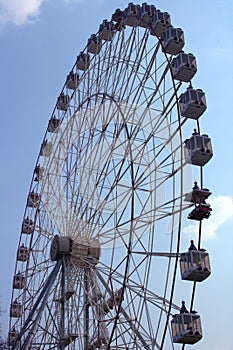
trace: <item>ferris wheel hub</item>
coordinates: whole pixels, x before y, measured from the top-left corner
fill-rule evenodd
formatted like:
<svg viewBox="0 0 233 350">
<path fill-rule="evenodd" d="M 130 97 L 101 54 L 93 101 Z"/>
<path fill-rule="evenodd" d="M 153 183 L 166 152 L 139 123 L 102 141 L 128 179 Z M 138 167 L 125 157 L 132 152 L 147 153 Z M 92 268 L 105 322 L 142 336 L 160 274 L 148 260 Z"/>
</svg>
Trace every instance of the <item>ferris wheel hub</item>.
<svg viewBox="0 0 233 350">
<path fill-rule="evenodd" d="M 101 252 L 100 244 L 97 239 L 92 239 L 88 241 L 84 238 L 80 237 L 75 240 L 68 237 L 61 237 L 56 234 L 51 243 L 50 256 L 52 261 L 57 261 L 64 256 L 69 257 L 72 263 L 80 267 L 88 267 L 88 265 L 94 265 L 98 264 Z"/>
</svg>

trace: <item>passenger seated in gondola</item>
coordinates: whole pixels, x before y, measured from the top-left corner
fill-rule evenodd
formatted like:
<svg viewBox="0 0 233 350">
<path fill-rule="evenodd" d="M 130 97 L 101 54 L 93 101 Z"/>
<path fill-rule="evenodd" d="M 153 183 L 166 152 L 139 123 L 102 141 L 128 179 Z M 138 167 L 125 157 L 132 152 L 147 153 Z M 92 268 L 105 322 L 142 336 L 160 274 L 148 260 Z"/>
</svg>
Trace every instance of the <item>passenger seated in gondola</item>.
<svg viewBox="0 0 233 350">
<path fill-rule="evenodd" d="M 197 128 L 196 130 L 195 128 L 192 134 L 193 135 L 199 135 L 199 132 L 197 132 Z"/>
<path fill-rule="evenodd" d="M 191 243 L 189 249 L 189 251 L 193 250 L 197 250 L 196 246 L 194 245 L 194 241 L 192 240 L 189 242 Z"/>
<path fill-rule="evenodd" d="M 185 313 L 189 313 L 185 305 L 185 301 L 182 301 L 182 305 L 180 309 L 180 314 Z"/>
<path fill-rule="evenodd" d="M 195 180 L 194 185 L 192 189 L 194 190 L 198 190 L 199 188 L 198 184 L 197 186 L 197 180 L 196 182 Z"/>
</svg>

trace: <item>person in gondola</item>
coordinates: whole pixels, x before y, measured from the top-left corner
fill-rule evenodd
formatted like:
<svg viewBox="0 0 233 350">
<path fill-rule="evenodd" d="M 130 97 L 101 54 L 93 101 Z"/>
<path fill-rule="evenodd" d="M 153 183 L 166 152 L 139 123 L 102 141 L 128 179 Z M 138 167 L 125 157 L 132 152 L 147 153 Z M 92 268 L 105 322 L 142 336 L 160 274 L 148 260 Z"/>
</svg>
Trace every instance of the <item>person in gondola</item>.
<svg viewBox="0 0 233 350">
<path fill-rule="evenodd" d="M 196 130 L 195 128 L 192 134 L 193 135 L 199 135 L 199 132 L 197 132 L 197 128 Z"/>
<path fill-rule="evenodd" d="M 193 250 L 197 250 L 196 246 L 194 244 L 194 240 L 191 240 L 190 243 L 189 251 Z"/>
<path fill-rule="evenodd" d="M 197 180 L 196 182 L 195 180 L 194 185 L 192 189 L 194 190 L 198 190 L 199 188 L 198 183 L 197 185 Z"/>
<path fill-rule="evenodd" d="M 185 305 L 185 301 L 182 301 L 182 304 L 180 310 L 180 314 L 184 313 L 188 313 L 188 311 Z"/>
</svg>

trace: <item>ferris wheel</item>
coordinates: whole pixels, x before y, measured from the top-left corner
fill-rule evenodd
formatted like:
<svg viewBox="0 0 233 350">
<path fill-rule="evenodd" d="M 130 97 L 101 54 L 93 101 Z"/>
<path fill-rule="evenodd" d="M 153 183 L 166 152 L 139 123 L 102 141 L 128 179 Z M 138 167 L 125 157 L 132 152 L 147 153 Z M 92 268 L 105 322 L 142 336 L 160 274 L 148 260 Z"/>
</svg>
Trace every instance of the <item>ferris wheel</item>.
<svg viewBox="0 0 233 350">
<path fill-rule="evenodd" d="M 177 344 L 194 344 L 202 338 L 200 315 L 188 311 L 180 315 L 180 307 L 174 299 L 177 279 L 186 279 L 193 283 L 190 310 L 194 301 L 196 283 L 205 279 L 210 273 L 208 253 L 201 248 L 201 222 L 210 216 L 211 208 L 205 201 L 211 193 L 203 186 L 203 167 L 213 155 L 210 137 L 200 134 L 199 117 L 205 112 L 206 106 L 204 91 L 192 87 L 191 80 L 197 71 L 196 60 L 193 54 L 184 52 L 184 34 L 182 29 L 171 26 L 170 15 L 148 4 L 136 5 L 130 3 L 126 9 L 115 11 L 110 21 L 104 20 L 96 34 L 91 35 L 84 50 L 79 54 L 66 80 L 50 118 L 33 174 L 25 208 L 16 260 L 10 312 L 9 346 L 13 349 L 76 349 L 83 350 L 106 349 L 174 349 Z M 182 219 L 188 216 L 200 222 L 198 249 L 181 253 L 180 244 L 182 239 Z M 200 168 L 200 186 L 187 193 L 192 186 L 191 164 Z M 191 132 L 195 128 L 193 135 L 185 140 L 183 134 L 185 128 Z M 180 263 L 181 277 L 177 267 Z"/>
</svg>

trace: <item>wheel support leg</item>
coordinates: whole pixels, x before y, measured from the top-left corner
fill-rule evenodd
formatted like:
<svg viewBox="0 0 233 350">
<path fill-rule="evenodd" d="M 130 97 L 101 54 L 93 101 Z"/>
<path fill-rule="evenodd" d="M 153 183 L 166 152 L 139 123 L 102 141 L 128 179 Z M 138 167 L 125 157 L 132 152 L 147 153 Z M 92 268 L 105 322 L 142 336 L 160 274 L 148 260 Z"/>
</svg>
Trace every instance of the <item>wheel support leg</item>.
<svg viewBox="0 0 233 350">
<path fill-rule="evenodd" d="M 17 343 L 13 348 L 12 350 L 18 349 L 27 350 L 38 325 L 40 318 L 46 304 L 49 294 L 60 268 L 62 262 L 61 258 L 55 266 L 53 270 L 49 276 L 48 277 L 44 287 L 41 292 L 34 305 L 19 335 Z M 36 316 L 30 327 L 30 329 L 27 337 L 22 345 L 19 344 L 20 340 L 22 337 L 33 317 L 35 313 L 36 311 Z M 39 305 L 41 301 L 41 305 L 38 311 L 37 312 L 37 308 Z"/>
</svg>

